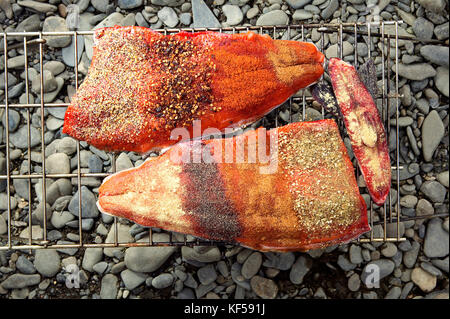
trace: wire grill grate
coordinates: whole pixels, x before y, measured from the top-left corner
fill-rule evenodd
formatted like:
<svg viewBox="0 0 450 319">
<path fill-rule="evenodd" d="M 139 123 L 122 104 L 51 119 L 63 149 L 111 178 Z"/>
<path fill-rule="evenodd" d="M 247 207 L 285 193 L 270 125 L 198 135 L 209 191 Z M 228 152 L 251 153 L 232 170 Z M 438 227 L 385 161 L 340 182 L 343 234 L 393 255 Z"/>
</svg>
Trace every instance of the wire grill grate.
<svg viewBox="0 0 450 319">
<path fill-rule="evenodd" d="M 74 46 L 74 62 L 72 83 L 76 91 L 82 78 L 78 68 L 77 53 L 80 39 L 93 35 L 93 31 L 74 32 L 30 32 L 2 33 L 3 41 L 4 65 L 5 82 L 4 93 L 4 104 L 0 104 L 0 112 L 4 111 L 6 119 L 5 124 L 5 136 L 6 144 L 0 147 L 5 148 L 6 160 L 6 175 L 0 175 L 0 182 L 6 179 L 7 207 L 7 233 L 0 238 L 0 249 L 18 249 L 104 247 L 217 245 L 226 244 L 222 242 L 207 241 L 169 232 L 169 242 L 153 242 L 153 229 L 148 229 L 148 240 L 141 242 L 119 242 L 118 233 L 119 218 L 114 217 L 112 225 L 114 237 L 111 243 L 96 243 L 91 241 L 90 232 L 82 230 L 82 192 L 78 191 L 78 230 L 79 240 L 70 244 L 55 243 L 48 238 L 48 218 L 43 218 L 42 224 L 43 232 L 39 239 L 33 239 L 32 226 L 33 203 L 39 203 L 39 198 L 33 196 L 32 183 L 41 180 L 42 202 L 45 217 L 47 213 L 47 179 L 70 178 L 80 191 L 87 178 L 103 178 L 116 171 L 116 162 L 117 154 L 108 154 L 111 161 L 111 172 L 93 173 L 82 172 L 80 153 L 82 149 L 81 143 L 77 140 L 76 149 L 76 169 L 73 174 L 46 173 L 45 114 L 45 109 L 67 107 L 68 103 L 48 103 L 44 101 L 43 71 L 46 37 L 57 36 L 71 36 Z M 392 189 L 397 190 L 395 195 L 392 191 L 383 207 L 376 207 L 371 201 L 368 207 L 369 220 L 372 230 L 360 238 L 359 242 L 373 242 L 400 241 L 404 240 L 400 232 L 400 222 L 407 219 L 402 218 L 399 202 L 400 170 L 405 169 L 399 163 L 399 90 L 398 66 L 399 54 L 399 39 L 419 41 L 420 39 L 398 35 L 399 21 L 376 23 L 305 24 L 301 25 L 194 29 L 172 29 L 154 30 L 166 34 L 175 33 L 181 31 L 196 32 L 209 30 L 230 33 L 253 31 L 262 34 L 268 34 L 275 39 L 310 41 L 313 33 L 320 34 L 319 49 L 323 52 L 331 45 L 325 35 L 329 35 L 336 38 L 338 56 L 342 58 L 344 49 L 343 44 L 344 36 L 354 37 L 354 46 L 353 61 L 356 66 L 362 61 L 372 57 L 381 58 L 381 69 L 378 74 L 382 81 L 381 93 L 377 100 L 377 105 L 381 111 L 383 123 L 387 129 L 388 139 L 394 130 L 396 134 L 396 146 L 391 163 L 393 171 Z M 8 92 L 8 50 L 17 49 L 23 50 L 24 60 L 23 71 L 29 70 L 29 51 L 38 45 L 40 86 L 39 103 L 31 103 L 30 81 L 28 72 L 24 72 L 25 91 L 26 103 L 17 103 L 17 98 L 9 99 Z M 12 172 L 13 162 L 10 155 L 9 109 L 18 109 L 24 112 L 27 131 L 27 145 L 24 160 L 27 161 L 26 173 L 16 174 Z M 307 108 L 312 106 L 312 99 L 308 94 L 307 89 L 303 89 L 278 108 L 265 117 L 259 124 L 269 128 L 275 127 L 292 122 L 297 115 L 297 120 L 305 120 Z M 24 202 L 28 222 L 23 222 L 24 214 L 16 219 L 11 208 L 11 187 L 15 179 L 23 179 L 27 181 L 28 202 Z M 40 173 L 32 172 L 31 122 L 31 115 L 33 111 L 40 117 L 40 145 L 42 169 Z M 364 40 L 368 45 L 367 56 L 358 56 L 357 44 Z M 390 126 L 389 106 L 393 102 L 395 106 L 395 126 Z M 14 234 L 26 227 L 30 230 L 25 238 L 17 238 Z M 22 43 L 8 46 L 8 41 L 11 37 L 20 38 Z M 377 224 L 382 226 L 381 236 L 376 236 L 373 229 Z M 280 118 L 280 112 L 289 111 L 288 121 Z M 388 224 L 394 225 L 394 235 L 387 233 Z M 386 45 L 381 48 L 372 44 L 373 39 Z M 329 117 L 325 110 L 320 109 L 322 116 Z M 361 174 L 356 167 L 356 177 Z M 391 32 L 385 31 L 388 25 Z M 392 65 L 396 71 L 391 73 Z M 390 84 L 390 80 L 394 82 L 393 88 Z M 426 42 L 436 42 L 434 39 Z M 293 116 L 293 110 L 298 114 Z"/>
</svg>

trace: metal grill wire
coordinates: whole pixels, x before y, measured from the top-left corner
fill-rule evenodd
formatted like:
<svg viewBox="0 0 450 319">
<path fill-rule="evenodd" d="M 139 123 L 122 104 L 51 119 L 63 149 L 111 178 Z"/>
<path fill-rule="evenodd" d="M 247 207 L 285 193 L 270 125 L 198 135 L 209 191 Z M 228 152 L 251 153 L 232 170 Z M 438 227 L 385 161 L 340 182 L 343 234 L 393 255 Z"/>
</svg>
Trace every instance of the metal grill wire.
<svg viewBox="0 0 450 319">
<path fill-rule="evenodd" d="M 111 226 L 114 230 L 113 243 L 93 243 L 88 240 L 87 232 L 82 230 L 82 192 L 83 178 L 104 178 L 112 173 L 81 173 L 80 141 L 76 144 L 76 154 L 77 172 L 68 174 L 46 174 L 45 151 L 45 108 L 67 107 L 68 103 L 44 103 L 43 66 L 43 59 L 45 47 L 45 37 L 67 35 L 71 36 L 74 43 L 74 78 L 75 90 L 79 85 L 79 77 L 77 56 L 79 36 L 92 36 L 94 31 L 74 32 L 29 32 L 3 33 L 4 71 L 5 77 L 4 104 L 0 106 L 5 111 L 6 157 L 6 175 L 0 175 L 0 180 L 6 179 L 8 225 L 7 244 L 1 245 L 0 249 L 21 249 L 101 247 L 165 246 L 221 245 L 226 243 L 203 240 L 187 235 L 169 233 L 169 240 L 164 242 L 154 242 L 152 229 L 148 228 L 148 242 L 119 242 L 118 233 L 119 218 L 115 217 Z M 154 31 L 170 34 L 182 31 L 195 32 L 210 30 L 231 33 L 252 31 L 262 34 L 268 34 L 275 39 L 311 41 L 311 33 L 315 30 L 320 33 L 320 49 L 323 53 L 326 48 L 324 36 L 327 33 L 337 36 L 338 52 L 339 57 L 343 58 L 343 40 L 345 35 L 354 36 L 354 64 L 358 67 L 358 57 L 357 44 L 363 36 L 369 47 L 367 58 L 371 58 L 374 52 L 379 56 L 376 46 L 372 49 L 372 38 L 376 38 L 383 43 L 387 40 L 387 48 L 381 49 L 382 81 L 381 95 L 376 101 L 382 111 L 381 116 L 389 137 L 393 128 L 396 132 L 396 143 L 395 156 L 391 164 L 394 178 L 392 188 L 396 187 L 395 204 L 392 191 L 383 207 L 376 207 L 371 200 L 368 212 L 369 222 L 372 230 L 357 240 L 361 242 L 372 242 L 401 241 L 405 239 L 400 236 L 400 226 L 401 218 L 399 202 L 399 169 L 407 169 L 399 165 L 399 128 L 398 59 L 399 55 L 398 41 L 401 37 L 398 33 L 398 26 L 401 21 L 392 22 L 369 23 L 306 24 L 300 25 L 221 28 L 183 29 L 163 29 Z M 32 228 L 33 199 L 31 186 L 33 179 L 42 180 L 42 202 L 45 216 L 47 216 L 46 178 L 75 178 L 78 191 L 78 243 L 64 244 L 49 241 L 47 237 L 47 218 L 43 218 L 43 233 L 41 239 L 33 239 Z M 40 93 L 40 103 L 30 103 L 29 80 L 28 72 L 24 72 L 25 76 L 25 84 L 26 104 L 9 103 L 8 92 L 8 37 L 23 37 L 24 71 L 28 70 L 28 46 L 35 42 L 39 45 Z M 9 115 L 9 108 L 26 110 L 27 134 L 27 168 L 28 174 L 11 174 Z M 13 227 L 26 226 L 25 223 L 13 220 L 10 197 L 11 193 L 10 185 L 13 179 L 26 179 L 28 183 L 28 239 L 13 238 Z M 293 121 L 292 111 L 297 105 L 305 121 L 306 107 L 312 103 L 312 99 L 303 88 L 285 103 L 257 123 L 268 128 L 280 126 L 279 113 L 289 109 L 289 123 Z M 32 173 L 31 152 L 30 114 L 33 109 L 40 109 L 40 131 L 42 170 L 40 174 Z M 390 88 L 390 56 L 392 48 L 395 52 L 395 89 Z M 391 129 L 388 111 L 391 99 L 395 99 L 396 111 L 396 125 Z M 373 226 L 381 223 L 384 234 L 380 237 L 374 237 Z M 396 236 L 387 236 L 387 223 L 394 223 L 396 227 Z M 116 162 L 117 154 L 109 154 L 112 166 L 111 172 L 116 172 Z M 385 25 L 395 26 L 395 35 L 385 33 Z M 359 178 L 360 172 L 354 159 L 356 175 Z M 324 117 L 328 116 L 322 107 L 321 112 Z M 407 37 L 406 39 L 417 41 L 417 39 Z M 391 40 L 395 47 L 391 48 Z M 344 138 L 346 132 L 341 132 Z"/>
</svg>

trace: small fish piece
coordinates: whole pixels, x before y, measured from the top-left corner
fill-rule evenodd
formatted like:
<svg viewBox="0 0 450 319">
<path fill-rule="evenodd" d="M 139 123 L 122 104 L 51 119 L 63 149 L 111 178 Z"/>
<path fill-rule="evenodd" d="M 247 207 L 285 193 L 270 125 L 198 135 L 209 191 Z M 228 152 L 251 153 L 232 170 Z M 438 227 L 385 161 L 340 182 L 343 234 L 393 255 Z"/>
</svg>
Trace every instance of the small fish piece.
<svg viewBox="0 0 450 319">
<path fill-rule="evenodd" d="M 353 66 L 337 58 L 331 58 L 328 67 L 334 90 L 352 146 L 353 151 L 357 159 L 371 197 L 377 205 L 382 205 L 385 201 L 390 190 L 391 174 L 390 160 L 386 137 L 385 130 L 375 103 L 370 93 L 361 80 Z"/>
<path fill-rule="evenodd" d="M 327 119 L 311 122 L 298 122 L 267 131 L 262 128 L 228 138 L 180 142 L 158 157 L 147 159 L 141 166 L 114 174 L 106 178 L 99 189 L 98 207 L 104 213 L 131 220 L 144 226 L 156 227 L 207 239 L 239 244 L 260 251 L 304 251 L 347 242 L 370 230 L 367 219 L 367 208 L 358 188 L 354 174 L 354 170 L 334 120 Z"/>
<path fill-rule="evenodd" d="M 344 129 L 343 118 L 339 108 L 338 103 L 334 94 L 332 86 L 326 81 L 322 80 L 317 83 L 313 84 L 310 88 L 311 94 L 316 102 L 317 102 L 323 107 L 326 112 L 330 113 L 337 122 L 340 129 L 342 130 Z"/>
<path fill-rule="evenodd" d="M 313 97 L 325 110 L 333 115 L 338 118 L 342 116 L 340 112 L 336 98 L 333 92 L 332 86 L 326 81 L 320 81 L 320 82 L 313 84 L 310 89 L 311 93 Z"/>
<path fill-rule="evenodd" d="M 374 62 L 372 59 L 368 59 L 367 61 L 358 68 L 358 74 L 361 80 L 372 96 L 374 100 L 376 99 L 379 91 L 378 90 L 377 80 L 376 69 Z"/>
<path fill-rule="evenodd" d="M 256 121 L 287 100 L 291 95 L 317 81 L 323 73 L 324 55 L 311 43 L 272 39 L 268 36 L 252 33 L 229 34 L 214 32 L 181 33 L 164 35 L 147 28 L 134 26 L 96 29 L 94 37 L 94 55 L 86 78 L 72 99 L 65 115 L 63 132 L 79 140 L 83 140 L 100 149 L 111 151 L 131 151 L 146 153 L 173 145 L 182 139 L 171 139 L 171 131 L 176 128 L 187 128 L 193 138 L 193 121 L 202 120 L 202 127 L 223 130 L 228 127 L 239 127 Z"/>
</svg>

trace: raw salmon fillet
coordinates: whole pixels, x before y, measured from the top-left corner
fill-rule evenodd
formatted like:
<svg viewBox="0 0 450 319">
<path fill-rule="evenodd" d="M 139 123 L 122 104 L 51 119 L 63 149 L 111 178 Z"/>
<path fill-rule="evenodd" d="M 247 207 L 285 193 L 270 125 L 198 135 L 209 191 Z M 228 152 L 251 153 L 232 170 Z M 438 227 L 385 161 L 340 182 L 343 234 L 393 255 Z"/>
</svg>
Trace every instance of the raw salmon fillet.
<svg viewBox="0 0 450 319">
<path fill-rule="evenodd" d="M 369 192 L 374 202 L 378 205 L 382 205 L 385 201 L 390 191 L 391 179 L 391 167 L 386 135 L 385 130 L 375 103 L 370 93 L 359 77 L 355 68 L 351 65 L 337 58 L 331 58 L 329 62 L 328 68 L 334 90 L 352 146 L 353 151 L 358 162 Z"/>
<path fill-rule="evenodd" d="M 240 34 L 228 34 L 212 32 L 189 33 L 183 32 L 171 35 L 164 35 L 142 27 L 116 27 L 96 30 L 94 37 L 94 55 L 86 78 L 73 98 L 66 112 L 63 132 L 77 139 L 86 141 L 98 148 L 111 151 L 134 151 L 142 153 L 163 148 L 175 144 L 179 139 L 171 139 L 171 130 L 179 126 L 192 131 L 192 121 L 202 120 L 202 127 L 222 130 L 227 127 L 236 127 L 251 123 L 262 117 L 299 90 L 317 81 L 323 73 L 323 56 L 312 43 L 271 39 L 251 32 Z"/>
<path fill-rule="evenodd" d="M 239 244 L 262 251 L 302 251 L 347 242 L 370 230 L 367 220 L 367 208 L 357 186 L 353 168 L 335 122 L 331 119 L 312 122 L 298 122 L 268 131 L 262 128 L 229 138 L 181 142 L 160 156 L 148 159 L 139 167 L 119 172 L 106 178 L 99 190 L 98 208 L 104 213 L 128 219 L 145 226 L 156 227 L 202 238 Z"/>
</svg>

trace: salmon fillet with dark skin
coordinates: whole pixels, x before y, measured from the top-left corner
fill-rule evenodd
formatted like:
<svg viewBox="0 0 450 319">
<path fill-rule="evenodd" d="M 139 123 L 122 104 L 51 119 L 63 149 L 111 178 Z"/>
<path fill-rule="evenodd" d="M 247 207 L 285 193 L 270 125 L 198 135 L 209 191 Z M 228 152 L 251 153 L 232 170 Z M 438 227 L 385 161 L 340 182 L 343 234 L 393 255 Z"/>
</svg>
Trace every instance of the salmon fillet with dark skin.
<svg viewBox="0 0 450 319">
<path fill-rule="evenodd" d="M 367 208 L 357 186 L 353 168 L 335 122 L 331 119 L 312 122 L 298 122 L 268 131 L 261 129 L 230 138 L 182 142 L 172 147 L 159 157 L 149 158 L 139 167 L 119 172 L 105 179 L 99 190 L 98 207 L 102 212 L 131 220 L 144 226 L 155 227 L 208 239 L 240 244 L 244 246 L 263 251 L 304 251 L 347 242 L 370 230 L 367 220 Z"/>
<path fill-rule="evenodd" d="M 323 56 L 312 43 L 280 40 L 273 40 L 268 36 L 262 36 L 251 32 L 235 35 L 212 32 L 189 33 L 183 32 L 166 36 L 143 27 L 115 27 L 96 30 L 93 60 L 86 78 L 72 99 L 65 116 L 63 132 L 77 139 L 86 141 L 98 148 L 110 151 L 132 151 L 143 153 L 159 149 L 175 144 L 181 138 L 170 140 L 171 130 L 177 127 L 187 128 L 192 133 L 193 120 L 201 120 L 203 129 L 214 128 L 222 130 L 228 127 L 237 127 L 249 124 L 262 117 L 299 90 L 317 81 L 323 73 Z"/>
</svg>

